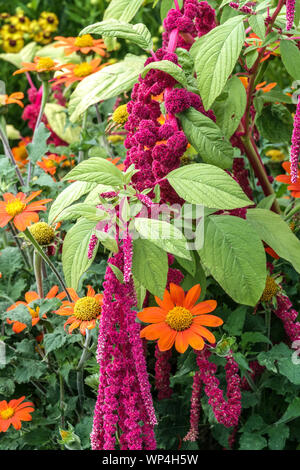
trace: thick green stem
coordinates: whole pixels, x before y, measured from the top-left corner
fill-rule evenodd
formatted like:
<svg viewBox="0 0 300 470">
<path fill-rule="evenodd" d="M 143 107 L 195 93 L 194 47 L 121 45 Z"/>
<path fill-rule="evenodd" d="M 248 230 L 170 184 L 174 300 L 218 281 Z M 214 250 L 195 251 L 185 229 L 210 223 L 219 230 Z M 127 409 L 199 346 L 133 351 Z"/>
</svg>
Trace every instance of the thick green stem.
<svg viewBox="0 0 300 470">
<path fill-rule="evenodd" d="M 77 387 L 79 399 L 79 401 L 81 409 L 83 408 L 84 396 L 85 396 L 84 391 L 84 383 L 83 379 L 84 375 L 84 367 L 85 361 L 86 361 L 89 354 L 88 351 L 91 339 L 91 332 L 87 328 L 86 333 L 86 337 L 82 353 L 77 369 Z"/>
<path fill-rule="evenodd" d="M 63 429 L 65 426 L 65 415 L 64 408 L 65 410 L 64 397 L 64 383 L 63 378 L 61 373 L 59 373 L 60 394 L 60 402 L 61 420 L 61 425 Z"/>
<path fill-rule="evenodd" d="M 81 133 L 80 142 L 82 145 L 83 138 L 82 136 L 84 131 L 85 131 L 87 123 L 87 111 L 86 111 L 83 116 L 82 127 Z M 78 154 L 78 163 L 79 163 L 84 159 L 85 153 L 83 150 L 80 150 Z"/>
<path fill-rule="evenodd" d="M 38 252 L 34 251 L 33 259 L 34 269 L 35 276 L 36 280 L 38 294 L 41 299 L 44 297 L 43 284 L 42 267 L 42 263 L 43 261 L 41 256 Z"/>
<path fill-rule="evenodd" d="M 72 300 L 65 284 L 61 276 L 50 259 L 43 250 L 37 242 L 27 227 L 25 231 L 24 230 L 24 235 L 27 237 L 34 247 L 36 251 L 40 254 L 41 258 L 47 263 L 49 267 L 53 272 L 57 278 L 61 286 L 66 293 L 68 299 L 71 303 Z"/>
<path fill-rule="evenodd" d="M 32 267 L 30 262 L 27 256 L 23 250 L 21 244 L 20 239 L 19 241 L 18 235 L 15 229 L 14 228 L 13 224 L 9 222 L 8 226 L 19 250 L 22 256 L 27 267 L 31 272 L 32 268 Z"/>
</svg>

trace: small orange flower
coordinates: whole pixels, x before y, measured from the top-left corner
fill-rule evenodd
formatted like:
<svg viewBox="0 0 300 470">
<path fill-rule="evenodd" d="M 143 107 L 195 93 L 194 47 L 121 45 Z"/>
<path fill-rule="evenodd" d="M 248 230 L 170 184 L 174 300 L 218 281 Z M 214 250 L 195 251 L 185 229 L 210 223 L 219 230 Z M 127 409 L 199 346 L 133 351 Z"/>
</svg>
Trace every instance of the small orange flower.
<svg viewBox="0 0 300 470">
<path fill-rule="evenodd" d="M 109 64 L 105 63 L 100 66 L 101 58 L 97 58 L 89 62 L 84 62 L 80 64 L 68 64 L 63 68 L 69 69 L 69 72 L 63 74 L 54 79 L 55 84 L 65 83 L 66 88 L 73 83 L 82 80 L 88 76 L 100 70 Z"/>
<path fill-rule="evenodd" d="M 270 247 L 269 246 L 265 246 L 265 248 L 264 248 L 266 253 L 267 253 L 275 259 L 279 259 L 279 257 L 275 251 Z"/>
<path fill-rule="evenodd" d="M 32 318 L 32 326 L 34 326 L 38 323 L 40 319 L 39 315 L 40 307 L 38 306 L 34 309 L 28 304 L 41 298 L 36 291 L 30 291 L 25 293 L 25 301 L 18 301 L 7 309 L 7 311 L 13 310 L 20 305 L 26 306 Z M 17 321 L 13 321 L 7 318 L 7 324 L 13 324 L 12 330 L 16 333 L 20 333 L 27 328 L 27 325 L 21 322 Z M 45 297 L 47 299 L 51 299 L 55 297 L 59 298 L 59 299 L 63 298 L 63 293 L 57 295 L 59 289 L 57 285 L 53 286 Z M 47 318 L 46 315 L 43 315 L 43 318 Z"/>
<path fill-rule="evenodd" d="M 105 51 L 106 47 L 103 39 L 95 40 L 91 35 L 87 34 L 82 36 L 76 37 L 66 37 L 58 36 L 53 39 L 61 42 L 53 46 L 56 47 L 65 47 L 64 54 L 67 56 L 75 52 L 79 52 L 83 54 L 89 54 L 90 52 L 94 52 L 98 54 L 103 57 L 107 55 Z"/>
<path fill-rule="evenodd" d="M 267 85 L 266 85 L 266 81 L 260 83 L 256 86 L 256 90 L 261 90 L 265 93 L 268 92 L 276 86 L 278 84 L 275 82 L 273 82 Z M 265 84 L 266 86 L 264 86 Z"/>
<path fill-rule="evenodd" d="M 60 64 L 49 57 L 38 57 L 38 56 L 34 58 L 34 62 L 32 63 L 22 62 L 22 68 L 14 72 L 13 75 L 14 75 L 27 72 L 38 72 L 38 73 L 54 71 L 60 70 L 66 66 L 67 65 Z"/>
<path fill-rule="evenodd" d="M 223 324 L 223 320 L 216 316 L 206 314 L 215 310 L 217 303 L 215 300 L 209 300 L 196 304 L 201 292 L 201 288 L 199 284 L 192 287 L 185 296 L 184 290 L 180 286 L 170 283 L 170 292 L 166 289 L 162 300 L 157 297 L 155 299 L 159 307 L 153 307 L 145 308 L 142 312 L 138 313 L 138 317 L 141 321 L 152 324 L 147 326 L 141 331 L 140 336 L 150 340 L 158 339 L 158 347 L 162 352 L 171 349 L 175 341 L 175 347 L 178 352 L 183 353 L 186 351 L 189 345 L 196 350 L 202 350 L 205 344 L 203 338 L 207 339 L 213 345 L 216 341 L 214 335 L 204 326 L 210 326 L 215 327 Z"/>
<path fill-rule="evenodd" d="M 19 231 L 23 231 L 33 222 L 37 222 L 39 219 L 37 212 L 46 210 L 45 204 L 51 201 L 53 199 L 44 199 L 28 204 L 31 200 L 38 196 L 43 191 L 39 190 L 39 191 L 34 192 L 28 197 L 20 191 L 16 196 L 10 193 L 4 193 L 3 196 L 4 201 L 0 201 L 0 227 L 3 228 L 12 220 L 14 224 Z"/>
<path fill-rule="evenodd" d="M 279 175 L 275 178 L 277 181 L 290 185 L 286 188 L 291 191 L 291 193 L 292 197 L 296 198 L 300 198 L 300 170 L 298 170 L 298 174 L 297 181 L 296 183 L 291 183 L 290 168 L 290 162 L 286 161 L 281 164 L 284 169 L 288 174 L 289 175 Z"/>
<path fill-rule="evenodd" d="M 6 432 L 11 424 L 17 430 L 21 430 L 21 421 L 31 421 L 32 417 L 30 413 L 34 412 L 34 406 L 32 402 L 23 402 L 25 396 L 18 399 L 9 400 L 8 404 L 6 400 L 0 401 L 0 432 Z"/>
<path fill-rule="evenodd" d="M 60 156 L 56 154 L 52 154 L 42 157 L 42 161 L 37 163 L 37 165 L 41 168 L 47 173 L 48 173 L 53 176 L 56 172 L 57 169 L 59 165 L 62 161 L 66 160 L 67 157 L 64 155 Z"/>
<path fill-rule="evenodd" d="M 245 89 L 247 90 L 248 85 L 249 81 L 248 77 L 244 76 L 240 76 L 238 77 L 239 79 L 242 83 Z"/>
<path fill-rule="evenodd" d="M 124 170 L 124 164 L 122 163 L 118 164 L 119 160 L 120 162 L 120 157 L 114 157 L 116 158 L 111 159 L 113 158 L 108 158 L 107 160 L 114 164 L 116 167 L 122 171 Z"/>
<path fill-rule="evenodd" d="M 26 148 L 27 144 L 32 140 L 28 137 L 25 137 L 19 142 L 18 146 L 12 148 L 12 152 L 15 159 L 19 167 L 21 167 L 25 166 L 28 162 L 27 157 L 28 157 L 28 153 Z"/>
<path fill-rule="evenodd" d="M 0 95 L 0 105 L 5 106 L 3 105 L 13 104 L 17 104 L 21 107 L 22 107 L 23 109 L 24 105 L 21 100 L 24 98 L 24 94 L 21 92 L 15 92 L 10 95 L 9 96 L 5 94 L 4 95 Z"/>
<path fill-rule="evenodd" d="M 69 316 L 68 320 L 65 322 L 64 327 L 69 325 L 69 333 L 72 333 L 73 330 L 79 327 L 82 334 L 85 335 L 86 329 L 94 329 L 96 322 L 100 317 L 101 313 L 101 308 L 103 301 L 103 294 L 95 294 L 94 289 L 90 286 L 88 286 L 87 296 L 80 298 L 79 297 L 73 288 L 68 288 L 67 290 L 73 302 L 67 301 L 63 301 L 62 306 L 54 313 L 64 316 Z"/>
<path fill-rule="evenodd" d="M 255 46 L 259 49 L 262 45 L 262 41 L 255 33 L 251 33 L 247 39 L 246 41 L 247 45 L 254 46 Z M 261 63 L 268 59 L 271 55 L 276 56 L 280 55 L 274 51 L 271 47 L 268 47 L 264 53 L 264 57 L 260 60 L 260 64 Z"/>
</svg>

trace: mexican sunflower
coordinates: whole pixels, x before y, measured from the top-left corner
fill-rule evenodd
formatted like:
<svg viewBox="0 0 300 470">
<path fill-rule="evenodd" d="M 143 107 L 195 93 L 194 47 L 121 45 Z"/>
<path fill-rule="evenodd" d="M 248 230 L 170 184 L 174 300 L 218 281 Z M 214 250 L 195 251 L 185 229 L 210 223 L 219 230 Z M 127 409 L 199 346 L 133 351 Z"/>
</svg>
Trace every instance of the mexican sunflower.
<svg viewBox="0 0 300 470">
<path fill-rule="evenodd" d="M 69 72 L 60 75 L 54 79 L 55 84 L 59 84 L 64 83 L 66 87 L 70 86 L 72 83 L 83 80 L 86 77 L 100 70 L 108 64 L 106 62 L 100 66 L 101 58 L 97 58 L 88 62 L 83 62 L 80 64 L 68 64 L 63 67 L 69 70 Z"/>
<path fill-rule="evenodd" d="M 85 336 L 85 330 L 94 328 L 98 319 L 100 318 L 101 312 L 101 308 L 103 301 L 103 294 L 95 294 L 94 290 L 91 286 L 87 286 L 88 288 L 86 296 L 81 298 L 77 295 L 76 291 L 72 288 L 68 288 L 67 290 L 73 302 L 67 301 L 63 301 L 62 305 L 55 313 L 62 316 L 69 316 L 63 327 L 69 326 L 69 333 L 72 333 L 73 329 L 79 328 L 81 333 Z"/>
<path fill-rule="evenodd" d="M 90 34 L 86 34 L 78 37 L 66 37 L 58 36 L 53 39 L 61 41 L 53 46 L 56 47 L 64 47 L 64 54 L 67 56 L 75 52 L 79 52 L 83 54 L 89 54 L 90 52 L 94 52 L 98 54 L 103 57 L 107 56 L 105 51 L 106 47 L 103 39 L 95 40 Z"/>
<path fill-rule="evenodd" d="M 34 308 L 30 307 L 30 303 L 40 299 L 40 297 L 36 291 L 30 291 L 25 293 L 25 301 L 18 301 L 9 307 L 7 311 L 13 310 L 20 305 L 23 305 L 27 307 L 28 311 L 32 318 L 32 326 L 34 326 L 38 323 L 40 319 L 39 314 L 40 309 L 39 305 Z M 21 322 L 17 321 L 13 321 L 7 318 L 7 324 L 13 324 L 12 330 L 16 333 L 20 333 L 27 328 L 27 325 Z M 51 299 L 55 297 L 60 299 L 64 296 L 62 293 L 57 295 L 59 289 L 57 285 L 53 286 L 45 297 L 47 299 Z M 43 315 L 43 318 L 47 318 L 46 315 Z"/>
<path fill-rule="evenodd" d="M 291 179 L 290 170 L 291 165 L 290 162 L 286 161 L 281 164 L 284 169 L 288 174 L 286 175 L 278 175 L 275 179 L 278 181 L 290 185 L 286 188 L 291 191 L 291 193 L 292 197 L 296 198 L 300 198 L 300 170 L 298 169 L 297 183 L 291 183 Z"/>
<path fill-rule="evenodd" d="M 174 343 L 178 352 L 183 353 L 186 351 L 189 345 L 196 350 L 202 350 L 205 344 L 203 337 L 213 344 L 216 342 L 214 335 L 204 326 L 210 326 L 215 327 L 223 324 L 223 320 L 216 316 L 207 314 L 215 310 L 217 303 L 215 300 L 209 300 L 196 304 L 201 292 L 201 288 L 199 284 L 192 287 L 185 296 L 184 290 L 180 286 L 170 283 L 170 292 L 166 289 L 162 300 L 157 297 L 155 299 L 159 307 L 148 307 L 138 314 L 138 318 L 145 323 L 153 323 L 141 330 L 140 336 L 150 340 L 158 339 L 158 347 L 162 352 L 171 349 Z"/>
<path fill-rule="evenodd" d="M 26 197 L 25 193 L 19 192 L 16 196 L 10 193 L 4 193 L 3 196 L 4 201 L 0 201 L 0 227 L 4 228 L 11 220 L 19 231 L 23 231 L 33 222 L 37 222 L 39 219 L 37 212 L 46 210 L 45 204 L 51 201 L 53 199 L 44 199 L 28 204 L 28 203 L 43 191 L 39 190 Z"/>
<path fill-rule="evenodd" d="M 38 57 L 37 55 L 32 63 L 22 62 L 22 68 L 18 70 L 17 70 L 12 74 L 14 75 L 27 72 L 36 72 L 40 73 L 45 72 L 56 71 L 61 69 L 66 66 L 65 65 L 59 64 L 49 57 Z"/>
<path fill-rule="evenodd" d="M 21 167 L 25 166 L 28 162 L 28 153 L 26 148 L 27 144 L 32 140 L 28 137 L 24 137 L 19 143 L 18 146 L 12 148 L 12 152 L 18 166 Z"/>
<path fill-rule="evenodd" d="M 37 162 L 37 165 L 41 168 L 47 173 L 48 173 L 53 176 L 55 174 L 58 167 L 60 163 L 64 161 L 67 157 L 64 155 L 60 156 L 55 154 L 51 154 L 43 157 L 41 162 Z"/>
<path fill-rule="evenodd" d="M 0 401 L 0 432 L 6 432 L 11 424 L 17 430 L 21 429 L 21 421 L 31 421 L 32 417 L 30 413 L 34 412 L 34 406 L 32 402 L 23 402 L 25 396 L 18 399 L 9 400 L 8 404 L 6 400 Z"/>
<path fill-rule="evenodd" d="M 24 98 L 24 94 L 21 92 L 15 92 L 10 95 L 3 94 L 5 95 L 0 95 L 0 105 L 4 106 L 10 104 L 17 104 L 21 107 L 22 107 L 23 109 L 24 105 L 21 100 Z"/>
</svg>

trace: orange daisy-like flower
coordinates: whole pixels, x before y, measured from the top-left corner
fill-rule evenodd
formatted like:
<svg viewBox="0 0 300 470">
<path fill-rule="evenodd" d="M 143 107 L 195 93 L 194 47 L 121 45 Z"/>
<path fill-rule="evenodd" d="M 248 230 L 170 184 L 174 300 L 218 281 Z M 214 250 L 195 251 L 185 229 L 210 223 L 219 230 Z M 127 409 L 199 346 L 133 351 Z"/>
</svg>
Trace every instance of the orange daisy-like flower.
<svg viewBox="0 0 300 470">
<path fill-rule="evenodd" d="M 32 417 L 30 413 L 34 412 L 34 406 L 32 402 L 23 402 L 25 396 L 18 399 L 9 400 L 8 404 L 6 400 L 0 401 L 0 432 L 6 432 L 11 424 L 17 430 L 21 430 L 21 421 L 31 421 Z"/>
<path fill-rule="evenodd" d="M 123 163 L 119 163 L 118 165 L 118 161 L 119 162 L 121 158 L 120 157 L 116 157 L 114 158 L 108 158 L 107 160 L 114 164 L 116 167 L 122 171 L 124 170 L 124 165 Z"/>
<path fill-rule="evenodd" d="M 27 157 L 28 157 L 28 153 L 26 148 L 27 144 L 32 140 L 28 137 L 25 137 L 19 142 L 18 146 L 12 148 L 12 152 L 15 159 L 19 167 L 21 167 L 25 166 L 28 162 Z"/>
<path fill-rule="evenodd" d="M 32 200 L 39 195 L 42 191 L 40 190 L 32 193 L 28 198 L 24 193 L 20 192 L 16 195 L 9 193 L 4 193 L 3 196 L 4 201 L 0 201 L 0 227 L 3 228 L 12 220 L 14 224 L 19 231 L 23 231 L 33 222 L 37 222 L 39 219 L 37 212 L 46 210 L 45 204 L 51 201 L 53 199 L 44 199 L 27 204 Z"/>
<path fill-rule="evenodd" d="M 37 165 L 41 168 L 47 173 L 48 173 L 53 176 L 56 172 L 57 169 L 59 165 L 62 161 L 66 160 L 67 157 L 64 155 L 60 156 L 56 154 L 51 154 L 44 157 L 42 157 L 42 161 L 37 163 Z"/>
<path fill-rule="evenodd" d="M 259 49 L 262 45 L 262 40 L 254 33 L 250 33 L 248 39 L 247 37 L 246 43 L 251 46 L 251 45 L 255 46 Z M 260 60 L 260 64 L 261 63 L 268 59 L 271 55 L 276 56 L 280 55 L 278 53 L 274 51 L 270 45 L 266 50 L 264 54 L 264 57 Z"/>
<path fill-rule="evenodd" d="M 49 57 L 38 57 L 37 55 L 32 63 L 22 62 L 22 68 L 14 72 L 13 75 L 14 75 L 27 72 L 36 72 L 40 73 L 60 70 L 67 65 L 60 64 Z"/>
<path fill-rule="evenodd" d="M 107 55 L 106 51 L 106 47 L 103 39 L 96 40 L 89 34 L 77 37 L 66 37 L 58 36 L 53 39 L 60 41 L 59 43 L 54 45 L 54 47 L 64 47 L 64 54 L 67 56 L 75 52 L 79 52 L 83 54 L 89 54 L 90 52 L 94 52 L 98 54 L 103 57 Z"/>
<path fill-rule="evenodd" d="M 158 347 L 162 352 L 171 349 L 174 343 L 178 352 L 183 353 L 186 351 L 189 345 L 196 350 L 202 350 L 205 344 L 203 337 L 213 344 L 216 342 L 214 335 L 204 326 L 210 326 L 215 327 L 223 324 L 223 320 L 216 316 L 206 314 L 215 310 L 217 303 L 215 300 L 209 300 L 196 304 L 201 292 L 201 288 L 199 284 L 194 286 L 185 294 L 183 288 L 172 283 L 170 285 L 170 292 L 166 289 L 162 300 L 157 297 L 155 299 L 159 307 L 153 307 L 145 308 L 142 312 L 138 313 L 138 318 L 145 323 L 153 323 L 141 330 L 140 336 L 149 340 L 154 340 L 158 339 Z"/>
<path fill-rule="evenodd" d="M 64 316 L 69 316 L 68 320 L 65 322 L 64 327 L 69 325 L 69 333 L 73 333 L 71 332 L 78 327 L 84 336 L 86 329 L 94 329 L 96 322 L 100 317 L 101 313 L 101 308 L 103 301 L 103 294 L 95 294 L 94 290 L 91 286 L 87 286 L 88 288 L 87 295 L 81 299 L 73 288 L 68 288 L 67 290 L 73 302 L 67 301 L 63 301 L 62 305 L 59 309 L 55 311 L 56 314 Z"/>
<path fill-rule="evenodd" d="M 36 291 L 30 291 L 25 294 L 25 301 L 18 301 L 9 307 L 7 311 L 13 310 L 20 305 L 26 306 L 32 318 L 32 326 L 34 326 L 38 323 L 40 319 L 39 315 L 40 307 L 33 308 L 29 305 L 30 303 L 40 299 L 40 297 Z M 27 328 L 27 325 L 21 322 L 17 321 L 13 321 L 7 318 L 7 324 L 13 324 L 12 330 L 16 333 L 20 333 Z M 63 293 L 57 295 L 59 289 L 57 285 L 53 286 L 45 297 L 47 299 L 51 299 L 55 297 L 60 299 L 64 297 Z M 47 318 L 44 313 L 43 318 Z"/>
<path fill-rule="evenodd" d="M 64 83 L 67 88 L 70 85 L 75 82 L 83 80 L 86 77 L 100 70 L 108 64 L 106 62 L 100 66 L 101 58 L 97 58 L 88 62 L 84 62 L 80 64 L 68 64 L 63 68 L 69 69 L 69 72 L 63 74 L 54 79 L 54 82 L 57 84 Z"/>
<path fill-rule="evenodd" d="M 290 162 L 286 161 L 281 164 L 284 169 L 288 174 L 289 175 L 278 175 L 275 179 L 278 181 L 290 185 L 286 188 L 291 191 L 291 193 L 292 197 L 296 198 L 300 198 L 300 170 L 298 170 L 297 182 L 295 183 L 291 183 L 290 168 Z"/>
<path fill-rule="evenodd" d="M 266 85 L 267 82 L 265 81 L 260 83 L 256 86 L 256 90 L 262 90 L 264 93 L 268 92 L 274 88 L 277 84 L 276 82 L 268 83 L 270 84 Z"/>
<path fill-rule="evenodd" d="M 3 105 L 13 104 L 17 104 L 21 107 L 22 107 L 23 109 L 24 105 L 21 100 L 24 98 L 24 94 L 21 92 L 15 92 L 10 95 L 5 95 L 7 94 L 1 95 L 0 96 L 0 105 L 5 106 Z"/>
</svg>

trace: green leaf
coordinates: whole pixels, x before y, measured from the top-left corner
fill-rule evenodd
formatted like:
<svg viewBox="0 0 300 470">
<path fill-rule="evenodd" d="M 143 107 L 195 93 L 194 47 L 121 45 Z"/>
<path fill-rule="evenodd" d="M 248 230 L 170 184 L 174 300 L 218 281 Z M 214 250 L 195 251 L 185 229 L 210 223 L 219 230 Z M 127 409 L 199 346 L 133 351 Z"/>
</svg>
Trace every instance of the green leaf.
<svg viewBox="0 0 300 470">
<path fill-rule="evenodd" d="M 80 126 L 75 126 L 70 124 L 69 122 L 67 126 L 67 121 L 66 108 L 55 103 L 47 103 L 44 111 L 49 124 L 52 130 L 63 140 L 69 144 L 75 143 L 79 141 L 81 130 Z"/>
<path fill-rule="evenodd" d="M 143 306 L 147 291 L 146 289 L 137 278 L 133 277 L 134 281 L 134 286 L 136 295 L 137 303 L 137 307 L 138 311 L 141 311 L 143 308 Z"/>
<path fill-rule="evenodd" d="M 237 217 L 225 215 L 209 216 L 205 225 L 204 246 L 199 252 L 201 260 L 210 271 L 212 275 L 225 291 L 238 303 L 253 306 L 257 303 L 261 296 L 265 286 L 266 276 L 266 258 L 263 245 L 256 233 L 247 221 Z"/>
<path fill-rule="evenodd" d="M 32 322 L 32 318 L 26 306 L 24 305 L 18 305 L 17 307 L 7 313 L 6 314 L 6 315 L 9 319 L 13 321 L 17 321 L 23 323 L 27 325 L 27 327 L 31 327 Z"/>
<path fill-rule="evenodd" d="M 163 21 L 166 17 L 170 9 L 174 8 L 174 1 L 172 0 L 162 0 L 161 5 L 160 11 L 161 21 Z M 183 4 L 183 0 L 179 0 L 178 3 L 180 8 L 182 8 Z"/>
<path fill-rule="evenodd" d="M 263 198 L 257 205 L 257 208 L 265 209 L 270 210 L 272 206 L 274 201 L 276 198 L 275 194 L 274 194 Z"/>
<path fill-rule="evenodd" d="M 241 435 L 240 441 L 240 445 L 239 449 L 242 450 L 260 450 L 264 449 L 267 445 L 267 440 L 263 437 L 260 435 L 252 433 L 246 432 Z"/>
<path fill-rule="evenodd" d="M 46 355 L 47 355 L 51 352 L 56 350 L 60 348 L 65 344 L 67 337 L 67 335 L 60 332 L 56 332 L 52 333 L 48 333 L 44 335 L 43 342 L 45 349 Z"/>
<path fill-rule="evenodd" d="M 191 259 L 186 259 L 179 256 L 175 256 L 176 260 L 180 265 L 182 267 L 192 276 L 194 276 L 196 272 L 196 260 L 195 255 L 193 251 L 191 251 L 189 252 Z"/>
<path fill-rule="evenodd" d="M 180 83 L 185 87 L 189 86 L 188 85 L 187 81 L 186 76 L 182 68 L 172 62 L 168 60 L 163 60 L 159 61 L 148 64 L 143 70 L 141 74 L 144 78 L 150 69 L 160 70 L 172 76 L 176 81 Z"/>
<path fill-rule="evenodd" d="M 229 141 L 224 136 L 220 128 L 208 117 L 192 108 L 179 115 L 183 129 L 187 138 L 191 144 L 199 153 L 202 159 L 206 162 L 224 169 L 232 166 L 232 162 L 234 151 Z"/>
<path fill-rule="evenodd" d="M 122 283 L 124 282 L 124 276 L 122 271 L 116 266 L 110 263 L 108 263 L 114 274 L 117 279 Z"/>
<path fill-rule="evenodd" d="M 29 380 L 34 379 L 38 379 L 47 372 L 47 367 L 45 363 L 37 360 L 31 359 L 26 358 L 26 359 L 19 358 L 17 367 L 14 372 L 14 378 L 16 382 L 20 384 L 29 382 Z"/>
<path fill-rule="evenodd" d="M 38 48 L 38 46 L 36 42 L 30 42 L 23 48 L 22 48 L 20 52 L 16 53 L 6 53 L 0 54 L 0 59 L 2 59 L 16 66 L 16 68 L 21 68 L 22 64 L 22 62 L 31 62 L 35 55 L 36 51 Z"/>
<path fill-rule="evenodd" d="M 269 439 L 269 443 L 268 445 L 270 450 L 283 450 L 285 447 L 286 441 L 289 436 L 289 431 L 290 433 L 288 426 L 281 424 L 282 425 L 277 425 L 271 426 L 269 430 L 268 429 Z"/>
<path fill-rule="evenodd" d="M 85 219 L 79 219 L 75 225 L 68 231 L 63 244 L 62 258 L 64 275 L 67 285 L 76 289 L 80 278 L 85 271 L 89 268 L 93 261 L 94 256 L 96 255 L 97 249 L 94 250 L 94 255 L 92 259 L 88 259 L 87 255 L 90 238 L 94 231 L 95 227 L 95 223 Z"/>
<path fill-rule="evenodd" d="M 64 177 L 64 180 L 68 180 L 72 179 L 82 181 L 92 182 L 101 184 L 114 186 L 118 186 L 122 185 L 123 181 L 123 173 L 112 163 L 106 159 L 96 157 L 92 157 L 88 159 L 81 162 Z"/>
<path fill-rule="evenodd" d="M 190 260 L 191 258 L 190 254 L 187 248 L 187 242 L 181 231 L 174 226 L 165 221 L 162 221 L 154 219 L 140 218 L 140 217 L 135 219 L 135 227 L 139 234 L 144 238 L 151 241 L 155 245 L 169 253 L 174 254 L 186 259 Z"/>
<path fill-rule="evenodd" d="M 56 221 L 65 220 L 73 220 L 78 218 L 83 217 L 88 220 L 95 222 L 103 220 L 107 217 L 107 213 L 105 211 L 101 210 L 94 206 L 84 203 L 78 203 L 67 208 L 63 210 L 60 214 L 56 219 Z"/>
<path fill-rule="evenodd" d="M 299 274 L 300 272 L 300 241 L 293 233 L 287 223 L 277 214 L 265 209 L 256 208 L 247 211 L 247 219 L 251 224 L 256 232 L 262 240 L 270 246 L 278 255 L 291 263 Z"/>
<path fill-rule="evenodd" d="M 150 51 L 153 47 L 151 33 L 145 25 L 141 23 L 133 25 L 129 23 L 115 19 L 109 19 L 101 22 L 90 25 L 83 29 L 80 33 L 80 35 L 87 34 L 97 34 L 102 35 L 106 37 L 117 37 L 125 39 L 132 42 L 146 51 Z"/>
<path fill-rule="evenodd" d="M 229 79 L 223 91 L 228 93 L 226 99 L 222 101 L 217 100 L 214 105 L 214 109 L 216 117 L 216 121 L 221 130 L 228 139 L 232 136 L 237 129 L 241 119 L 244 114 L 246 106 L 246 90 L 239 78 L 235 76 Z M 231 154 L 234 152 L 231 146 Z"/>
<path fill-rule="evenodd" d="M 266 343 L 272 345 L 272 343 L 266 336 L 259 332 L 247 332 L 242 335 L 240 344 L 243 349 L 250 343 L 254 344 L 257 343 Z"/>
<path fill-rule="evenodd" d="M 283 142 L 290 143 L 293 127 L 293 119 L 291 114 L 287 108 L 283 105 L 279 103 L 272 103 L 274 104 L 267 105 L 263 107 L 256 120 L 256 124 L 260 133 L 261 133 L 263 137 L 274 143 Z"/>
<path fill-rule="evenodd" d="M 49 212 L 48 223 L 51 224 L 62 211 L 67 207 L 77 200 L 82 196 L 90 191 L 95 188 L 96 184 L 83 181 L 77 181 L 72 183 L 58 195 L 56 199 L 53 203 L 51 207 Z"/>
<path fill-rule="evenodd" d="M 130 22 L 138 11 L 141 6 L 144 2 L 144 0 L 111 0 L 107 8 L 104 13 L 103 20 L 112 19 L 117 19 L 123 21 Z"/>
<path fill-rule="evenodd" d="M 29 143 L 26 148 L 28 152 L 28 157 L 31 162 L 35 164 L 42 156 L 44 156 L 48 149 L 47 140 L 51 134 L 49 130 L 45 127 L 44 123 L 41 122 L 38 127 L 34 135 L 32 143 Z"/>
<path fill-rule="evenodd" d="M 295 419 L 300 417 L 300 397 L 296 397 L 289 405 L 287 409 L 283 415 L 275 424 L 278 425 L 280 424 L 289 422 Z"/>
<path fill-rule="evenodd" d="M 252 204 L 240 187 L 237 182 L 221 169 L 209 164 L 200 164 L 187 165 L 174 170 L 167 175 L 167 179 L 178 195 L 190 203 L 195 204 L 201 204 L 207 207 L 226 210 L 247 206 Z"/>
<path fill-rule="evenodd" d="M 145 60 L 144 56 L 136 56 L 128 54 L 125 59 L 115 64 L 105 67 L 99 71 L 87 77 L 78 84 L 75 90 L 72 94 L 69 103 L 70 120 L 74 122 L 93 104 L 115 97 L 131 89 L 138 79 L 140 73 L 143 69 Z"/>
<path fill-rule="evenodd" d="M 14 393 L 15 389 L 15 385 L 12 379 L 11 379 L 7 377 L 0 377 L 0 395 L 9 397 L 10 396 Z"/>
<path fill-rule="evenodd" d="M 133 241 L 133 256 L 132 271 L 135 278 L 151 293 L 163 299 L 163 296 L 167 281 L 168 265 L 167 253 L 152 243 L 151 241 L 143 239 L 137 239 Z"/>
<path fill-rule="evenodd" d="M 280 49 L 282 61 L 288 73 L 296 80 L 300 80 L 300 52 L 298 48 L 294 42 L 290 40 L 286 40 L 282 39 L 280 42 Z"/>
<path fill-rule="evenodd" d="M 225 331 L 227 331 L 230 335 L 234 336 L 238 336 L 242 333 L 246 317 L 247 308 L 244 306 L 239 306 L 232 312 L 230 314 L 226 320 L 226 322 L 223 327 Z"/>
<path fill-rule="evenodd" d="M 243 21 L 243 16 L 238 16 L 230 19 L 220 26 L 218 26 L 212 30 L 203 37 L 196 40 L 190 51 L 195 63 L 195 69 L 197 76 L 197 81 L 203 103 L 206 110 L 209 109 L 216 98 L 222 91 L 228 78 L 232 72 L 242 49 L 245 39 L 245 31 Z"/>
<path fill-rule="evenodd" d="M 252 28 L 253 32 L 261 39 L 264 39 L 266 31 L 264 20 L 264 17 L 260 14 L 256 14 L 258 15 L 251 15 L 249 18 L 249 24 Z"/>
<path fill-rule="evenodd" d="M 19 250 L 17 247 L 7 247 L 1 250 L 0 261 L 0 271 L 1 273 L 5 273 L 5 277 L 8 277 L 17 272 L 20 271 L 23 265 L 24 264 L 23 259 Z"/>
</svg>

